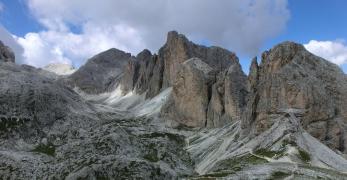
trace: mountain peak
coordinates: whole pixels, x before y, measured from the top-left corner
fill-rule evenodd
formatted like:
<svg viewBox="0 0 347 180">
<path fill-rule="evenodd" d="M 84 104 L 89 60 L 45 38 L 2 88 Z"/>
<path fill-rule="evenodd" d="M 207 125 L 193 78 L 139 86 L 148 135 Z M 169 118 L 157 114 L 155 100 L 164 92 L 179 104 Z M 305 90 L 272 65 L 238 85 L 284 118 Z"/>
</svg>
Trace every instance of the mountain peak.
<svg viewBox="0 0 347 180">
<path fill-rule="evenodd" d="M 131 57 L 131 54 L 114 48 L 110 48 L 112 49 L 107 50 L 96 55 L 89 59 L 86 64 L 82 66 L 75 72 L 70 76 L 67 79 L 68 84 L 73 88 L 77 87 L 81 90 L 85 91 L 87 93 L 101 93 L 107 91 L 115 85 L 113 84 L 117 82 L 121 75 L 125 66 Z"/>
<path fill-rule="evenodd" d="M 171 42 L 170 41 L 178 39 L 178 38 L 183 36 L 183 37 L 185 36 L 180 34 L 176 31 L 169 31 L 167 34 L 167 42 Z"/>
</svg>

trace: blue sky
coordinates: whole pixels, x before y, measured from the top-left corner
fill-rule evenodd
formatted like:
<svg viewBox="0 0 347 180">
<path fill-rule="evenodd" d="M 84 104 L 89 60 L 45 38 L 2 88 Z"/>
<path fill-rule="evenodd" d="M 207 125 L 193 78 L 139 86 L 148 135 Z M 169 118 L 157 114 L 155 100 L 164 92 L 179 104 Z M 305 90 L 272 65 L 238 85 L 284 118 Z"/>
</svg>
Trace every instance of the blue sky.
<svg viewBox="0 0 347 180">
<path fill-rule="evenodd" d="M 328 0 L 330 1 L 322 0 L 290 0 L 288 5 L 291 13 L 291 16 L 288 22 L 287 27 L 278 37 L 268 40 L 262 48 L 262 51 L 269 49 L 278 43 L 288 40 L 297 42 L 303 44 L 307 43 L 311 40 L 328 41 L 332 41 L 340 39 L 344 39 L 347 40 L 347 10 L 346 12 L 347 5 L 347 1 L 343 0 Z M 246 60 L 247 56 L 241 58 L 242 60 L 243 68 L 247 71 L 244 67 L 249 67 L 250 61 Z M 341 66 L 346 74 L 347 71 L 347 64 Z"/>
<path fill-rule="evenodd" d="M 219 23 L 214 19 L 206 19 L 205 21 L 216 27 L 217 31 L 207 30 L 210 26 L 204 26 L 204 22 L 199 23 L 196 19 L 191 19 L 199 28 L 195 29 L 185 24 L 189 22 L 172 21 L 171 25 L 159 23 L 160 28 L 154 29 L 148 28 L 153 26 L 151 19 L 157 18 L 156 23 L 162 19 L 156 15 L 141 18 L 135 17 L 128 18 L 133 14 L 112 14 L 113 10 L 108 9 L 108 4 L 116 1 L 102 0 L 106 5 L 100 7 L 100 11 L 109 12 L 106 17 L 113 16 L 120 18 L 105 19 L 105 14 L 95 13 L 86 13 L 89 7 L 85 7 L 83 11 L 72 5 L 66 0 L 55 0 L 59 4 L 48 3 L 44 0 L 0 0 L 3 7 L 0 16 L 0 23 L 8 31 L 17 37 L 16 41 L 23 46 L 25 53 L 38 49 L 35 45 L 40 43 L 43 48 L 38 54 L 26 54 L 28 61 L 22 62 L 38 66 L 52 62 L 72 63 L 76 66 L 83 64 L 86 58 L 97 52 L 113 46 L 135 53 L 139 51 L 144 47 L 149 46 L 152 51 L 156 51 L 159 44 L 164 42 L 165 31 L 175 29 L 186 34 L 192 39 L 198 42 L 210 42 L 230 49 L 234 48 L 240 59 L 243 69 L 247 74 L 250 60 L 254 55 L 252 47 L 258 48 L 258 55 L 263 51 L 268 49 L 280 42 L 287 40 L 295 41 L 304 44 L 312 52 L 322 56 L 340 65 L 345 72 L 347 72 L 347 49 L 345 41 L 347 37 L 347 1 L 341 0 L 277 0 L 282 3 L 274 14 L 266 15 L 267 11 L 257 10 L 263 8 L 271 10 L 276 0 L 264 0 L 264 4 L 258 4 L 248 7 L 236 0 L 232 3 L 249 8 L 249 14 L 255 11 L 253 19 L 246 17 L 245 21 L 253 20 L 257 22 L 257 16 L 261 16 L 259 25 L 247 24 L 243 26 L 249 29 L 254 28 L 245 34 L 232 26 L 225 26 L 226 21 L 242 23 L 242 16 L 234 18 L 238 14 L 233 14 L 226 8 L 216 6 L 221 14 L 225 13 L 225 18 Z M 237 45 L 243 43 L 242 39 L 257 33 L 261 34 L 252 38 L 260 40 L 256 43 L 250 42 L 244 45 Z M 139 9 L 121 1 L 117 0 L 118 4 L 129 11 L 139 11 Z M 163 34 L 154 37 L 137 31 L 156 32 Z M 167 14 L 163 18 L 173 19 L 180 16 L 176 14 Z M 222 32 L 236 35 L 217 36 L 213 34 L 219 34 L 218 30 Z M 213 13 L 208 16 L 216 19 L 221 17 Z M 100 22 L 105 21 L 106 26 L 112 24 L 111 28 L 104 26 Z M 207 2 L 201 9 L 211 7 Z M 149 10 L 144 12 L 146 15 L 153 13 Z M 194 11 L 193 14 L 199 15 L 200 11 Z M 33 58 L 42 59 L 36 62 Z M 201 34 L 194 33 L 202 30 Z M 75 42 L 83 43 L 83 47 L 79 44 Z M 260 8 L 252 9 L 254 7 L 260 6 Z M 91 43 L 90 48 L 86 44 Z M 161 5 L 157 7 L 164 9 Z M 192 2 L 192 7 L 196 7 Z M 235 43 L 230 43 L 235 39 Z M 62 42 L 53 42 L 58 40 Z M 324 54 L 321 52 L 329 52 Z M 48 61 L 45 59 L 53 59 Z"/>
</svg>

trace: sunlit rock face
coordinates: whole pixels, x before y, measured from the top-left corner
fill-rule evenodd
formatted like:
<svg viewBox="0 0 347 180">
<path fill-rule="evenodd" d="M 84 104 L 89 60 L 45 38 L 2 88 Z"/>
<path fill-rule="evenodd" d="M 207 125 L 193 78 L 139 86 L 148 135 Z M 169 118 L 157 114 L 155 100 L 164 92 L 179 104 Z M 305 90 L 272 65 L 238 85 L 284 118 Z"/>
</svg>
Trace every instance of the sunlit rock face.
<svg viewBox="0 0 347 180">
<path fill-rule="evenodd" d="M 175 31 L 168 32 L 167 40 L 166 44 L 159 50 L 159 56 L 164 62 L 164 71 L 163 86 L 165 87 L 172 86 L 182 63 L 187 60 L 194 57 L 199 58 L 214 69 L 220 71 L 227 69 L 231 64 L 239 63 L 235 54 L 225 49 L 218 47 L 207 47 L 195 44 L 187 39 L 183 34 L 179 34 Z"/>
<path fill-rule="evenodd" d="M 0 63 L 1 61 L 6 62 L 13 62 L 14 64 L 15 60 L 15 55 L 13 51 L 7 46 L 2 43 L 2 41 L 0 41 Z"/>
<path fill-rule="evenodd" d="M 130 60 L 126 66 L 125 71 L 120 84 L 124 94 L 132 91 L 139 94 L 146 93 L 147 98 L 153 97 L 168 87 L 173 87 L 173 94 L 171 99 L 162 112 L 162 116 L 178 122 L 184 125 L 195 127 L 220 127 L 234 120 L 238 120 L 245 104 L 245 97 L 247 94 L 246 85 L 247 81 L 235 54 L 225 49 L 218 47 L 208 47 L 197 45 L 190 41 L 183 35 L 173 31 L 168 33 L 167 40 L 163 47 L 159 50 L 158 55 L 152 55 L 148 50 L 144 50 L 135 57 Z M 207 78 L 204 74 L 207 68 L 210 72 Z M 182 77 L 187 77 L 183 81 Z M 196 64 L 191 67 L 190 64 Z M 183 87 L 182 84 L 188 85 Z M 191 62 L 199 62 L 197 64 Z"/>
<path fill-rule="evenodd" d="M 169 32 L 167 42 L 158 53 L 164 60 L 164 71 L 163 86 L 173 86 L 173 93 L 171 99 L 162 112 L 163 117 L 167 117 L 187 126 L 196 127 L 219 127 L 238 119 L 244 105 L 244 98 L 247 93 L 245 84 L 246 77 L 242 71 L 236 55 L 224 49 L 217 47 L 205 47 L 194 44 L 181 35 L 176 32 Z"/>
<path fill-rule="evenodd" d="M 187 39 L 184 35 L 180 34 L 175 31 L 168 32 L 168 34 L 166 43 L 160 49 L 157 56 L 156 54 L 152 55 L 147 49 L 137 55 L 134 61 L 129 63 L 125 71 L 125 74 L 132 74 L 138 76 L 134 78 L 132 84 L 136 84 L 131 88 L 125 88 L 124 91 L 129 91 L 133 89 L 140 93 L 148 91 L 148 97 L 152 97 L 158 94 L 162 90 L 173 85 L 177 74 L 183 62 L 193 57 L 199 58 L 218 72 L 228 69 L 231 64 L 238 64 L 238 59 L 235 54 L 225 49 L 218 47 L 207 47 L 195 44 Z M 124 77 L 129 79 L 128 76 Z M 128 80 L 123 82 L 129 82 Z"/>
<path fill-rule="evenodd" d="M 268 129 L 275 122 L 268 120 L 278 115 L 281 110 L 291 108 L 303 111 L 301 123 L 305 129 L 315 137 L 322 141 L 331 148 L 346 152 L 346 145 L 347 102 L 347 83 L 344 79 L 345 75 L 338 66 L 327 61 L 308 52 L 302 45 L 291 42 L 284 42 L 263 53 L 261 62 L 259 66 L 253 61 L 249 77 L 251 90 L 248 103 L 242 123 L 247 132 L 251 132 L 258 134 Z"/>
<path fill-rule="evenodd" d="M 202 127 L 206 126 L 207 113 L 206 112 L 209 102 L 209 88 L 215 77 L 213 70 L 211 67 L 200 59 L 196 58 L 192 58 L 184 62 L 181 66 L 176 77 L 176 81 L 174 82 L 173 91 L 171 99 L 163 113 L 167 113 L 167 117 L 177 121 L 188 126 L 195 127 Z"/>
</svg>

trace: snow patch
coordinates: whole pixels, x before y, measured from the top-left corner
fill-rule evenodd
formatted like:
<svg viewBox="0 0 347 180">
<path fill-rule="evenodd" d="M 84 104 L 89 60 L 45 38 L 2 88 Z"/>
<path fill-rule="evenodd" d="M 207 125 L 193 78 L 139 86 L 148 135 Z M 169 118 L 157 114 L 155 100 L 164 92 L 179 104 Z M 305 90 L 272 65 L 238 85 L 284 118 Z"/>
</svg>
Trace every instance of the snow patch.
<svg viewBox="0 0 347 180">
<path fill-rule="evenodd" d="M 69 75 L 75 72 L 78 69 L 76 69 L 72 66 L 69 64 L 61 64 L 58 63 L 54 64 L 50 64 L 44 67 L 43 69 L 47 71 L 52 72 L 58 75 Z"/>
</svg>

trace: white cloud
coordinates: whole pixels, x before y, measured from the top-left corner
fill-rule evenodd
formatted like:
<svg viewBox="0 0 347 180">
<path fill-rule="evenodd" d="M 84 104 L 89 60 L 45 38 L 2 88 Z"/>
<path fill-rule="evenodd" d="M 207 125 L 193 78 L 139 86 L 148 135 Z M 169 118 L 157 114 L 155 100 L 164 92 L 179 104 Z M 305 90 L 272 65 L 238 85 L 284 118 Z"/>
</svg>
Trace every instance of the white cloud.
<svg viewBox="0 0 347 180">
<path fill-rule="evenodd" d="M 225 47 L 237 52 L 247 53 L 251 55 L 256 54 L 265 41 L 279 34 L 285 27 L 290 15 L 287 5 L 287 0 L 221 0 L 217 1 L 213 0 L 117 0 L 101 0 L 97 1 L 91 0 L 27 0 L 28 7 L 40 23 L 48 29 L 37 34 L 47 49 L 45 50 L 51 57 L 44 53 L 45 60 L 33 55 L 28 59 L 28 63 L 36 61 L 40 64 L 63 59 L 80 63 L 86 58 L 108 48 L 114 47 L 136 53 L 145 48 L 155 51 L 164 43 L 166 34 L 169 30 L 176 30 L 187 35 L 191 39 L 196 41 L 207 40 L 213 44 Z M 21 38 L 21 44 L 37 45 L 26 37 Z M 77 34 L 70 32 L 70 25 L 81 28 L 81 32 Z M 49 52 L 49 48 L 58 48 L 61 53 Z"/>
<path fill-rule="evenodd" d="M 341 40 L 331 41 L 322 41 L 312 40 L 308 43 L 304 45 L 306 49 L 313 53 L 326 59 L 336 64 L 340 65 L 347 64 L 347 46 L 345 42 L 346 41 Z"/>
<path fill-rule="evenodd" d="M 83 26 L 83 34 L 77 34 L 70 32 L 49 30 L 36 33 L 29 33 L 24 36 L 26 37 L 17 38 L 18 42 L 25 48 L 24 55 L 26 63 L 32 65 L 39 67 L 42 67 L 48 64 L 57 63 L 73 64 L 77 66 L 83 64 L 86 59 L 102 51 L 104 51 L 112 47 L 117 47 L 126 51 L 135 50 L 140 51 L 139 47 L 143 46 L 140 41 L 136 31 L 128 27 L 119 25 L 120 26 L 115 26 L 99 27 L 88 23 Z M 120 42 L 130 42 L 122 45 Z"/>
</svg>

